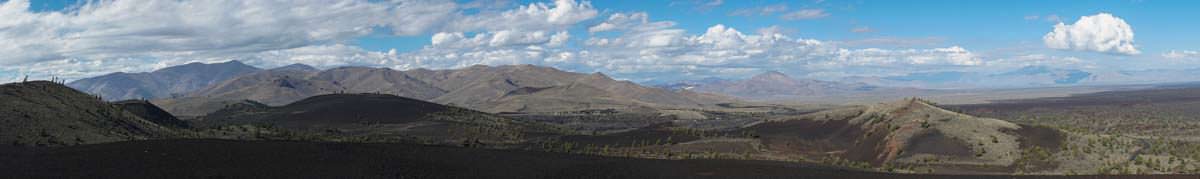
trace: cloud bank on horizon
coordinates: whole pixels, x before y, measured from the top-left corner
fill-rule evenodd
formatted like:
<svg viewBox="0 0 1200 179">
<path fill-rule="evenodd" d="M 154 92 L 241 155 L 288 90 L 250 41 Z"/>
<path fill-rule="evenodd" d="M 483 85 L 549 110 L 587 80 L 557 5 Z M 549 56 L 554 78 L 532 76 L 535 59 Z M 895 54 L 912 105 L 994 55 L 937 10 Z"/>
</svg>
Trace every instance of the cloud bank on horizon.
<svg viewBox="0 0 1200 179">
<path fill-rule="evenodd" d="M 664 81 L 713 77 L 737 78 L 767 71 L 781 71 L 792 75 L 819 78 L 898 75 L 935 71 L 1002 71 L 1031 65 L 1119 70 L 1136 60 L 1152 64 L 1156 61 L 1189 62 L 1197 59 L 1196 47 L 1174 46 L 1150 52 L 1134 41 L 1134 27 L 1118 14 L 1096 11 L 1070 19 L 1048 14 L 1044 19 L 1058 24 L 1029 24 L 1037 29 L 1022 39 L 999 43 L 981 43 L 933 35 L 886 34 L 910 28 L 920 29 L 920 23 L 900 26 L 868 21 L 883 15 L 871 15 L 865 3 L 814 1 L 803 4 L 708 1 L 656 2 L 631 5 L 611 2 L 563 0 L 540 2 L 401 0 L 374 1 L 360 0 L 107 0 L 72 3 L 60 9 L 37 10 L 46 3 L 27 0 L 8 0 L 0 6 L 0 81 L 14 81 L 27 74 L 37 78 L 56 76 L 74 79 L 114 72 L 139 72 L 192 62 L 214 62 L 237 60 L 265 68 L 302 63 L 324 68 L 343 66 L 369 66 L 399 69 L 428 68 L 436 69 L 459 68 L 478 64 L 491 65 L 528 64 L 550 66 L 578 72 L 603 72 L 618 78 L 639 81 Z M 1043 20 L 1040 15 L 1012 16 L 1013 23 Z M 380 45 L 369 41 L 409 36 L 419 40 L 400 39 Z M 676 19 L 679 15 L 714 16 L 710 21 L 702 17 Z M 822 29 L 822 24 L 843 24 L 841 29 Z M 417 44 L 418 48 L 387 47 L 396 44 Z M 1043 33 L 1040 45 L 1030 45 L 1038 36 Z M 666 13 L 668 18 L 655 18 L 654 13 Z M 664 7 L 638 9 L 652 4 Z M 989 36 L 985 33 L 965 36 Z"/>
</svg>

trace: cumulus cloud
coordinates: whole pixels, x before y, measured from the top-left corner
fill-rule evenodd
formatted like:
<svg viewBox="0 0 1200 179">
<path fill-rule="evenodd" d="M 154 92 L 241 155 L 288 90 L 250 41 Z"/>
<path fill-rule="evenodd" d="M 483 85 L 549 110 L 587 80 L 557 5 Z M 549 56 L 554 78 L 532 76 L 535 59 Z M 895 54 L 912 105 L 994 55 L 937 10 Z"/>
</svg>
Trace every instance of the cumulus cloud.
<svg viewBox="0 0 1200 179">
<path fill-rule="evenodd" d="M 608 38 L 591 37 L 585 44 L 590 50 L 574 53 L 570 60 L 587 69 L 599 70 L 617 76 L 643 76 L 661 79 L 690 75 L 735 75 L 745 73 L 756 73 L 765 70 L 791 71 L 800 74 L 813 71 L 828 71 L 849 68 L 894 68 L 898 66 L 916 68 L 936 66 L 971 66 L 984 65 L 983 60 L 973 53 L 963 48 L 955 46 L 930 49 L 851 49 L 840 47 L 833 43 L 816 40 L 793 38 L 783 34 L 777 26 L 762 29 L 756 34 L 746 34 L 731 27 L 719 24 L 710 27 L 699 35 L 688 35 L 684 30 L 653 24 L 673 24 L 661 22 L 648 22 L 639 20 L 634 23 L 612 23 L 625 24 L 620 36 Z"/>
<path fill-rule="evenodd" d="M 1020 55 L 994 59 L 986 62 L 986 66 L 990 68 L 1003 69 L 1012 69 L 1030 66 L 1046 66 L 1051 67 L 1072 69 L 1083 68 L 1088 68 L 1096 66 L 1094 62 L 1071 56 L 1057 56 L 1042 54 L 1026 54 L 1024 55 Z"/>
<path fill-rule="evenodd" d="M 776 26 L 760 29 L 756 33 L 748 34 L 732 27 L 716 24 L 697 34 L 691 34 L 685 30 L 674 27 L 675 21 L 649 21 L 645 13 L 614 13 L 602 22 L 588 28 L 588 32 L 613 32 L 613 36 L 592 36 L 585 39 L 580 48 L 557 48 L 539 43 L 552 44 L 548 41 L 535 41 L 538 43 L 509 46 L 490 46 L 485 44 L 491 37 L 488 33 L 477 34 L 471 37 L 456 33 L 434 35 L 434 44 L 416 52 L 398 55 L 398 60 L 421 67 L 434 68 L 451 68 L 464 67 L 476 64 L 498 65 L 511 64 L 533 64 L 551 66 L 583 72 L 601 71 L 619 78 L 634 80 L 672 80 L 700 76 L 726 76 L 747 75 L 768 70 L 788 71 L 797 74 L 824 71 L 836 71 L 848 68 L 875 68 L 889 70 L 906 70 L 896 68 L 961 67 L 984 65 L 983 60 L 964 48 L 955 46 L 929 49 L 852 49 L 841 47 L 833 43 L 810 39 L 793 38 L 784 34 L 785 29 Z M 462 41 L 470 42 L 469 48 L 437 48 L 437 46 Z"/>
<path fill-rule="evenodd" d="M 830 15 L 830 14 L 826 12 L 822 9 L 804 9 L 796 11 L 790 12 L 783 15 L 779 17 L 784 20 L 803 20 L 818 19 L 826 17 Z"/>
<path fill-rule="evenodd" d="M 463 16 L 457 11 L 462 8 L 484 8 L 491 7 L 481 4 L 474 4 L 460 5 L 453 2 L 441 1 L 407 0 L 401 0 L 397 1 L 393 1 L 389 12 L 385 14 L 378 14 L 387 22 L 387 26 L 393 30 L 393 34 L 398 35 L 418 35 L 426 33 L 435 29 L 439 29 L 444 27 L 447 21 L 452 21 Z"/>
<path fill-rule="evenodd" d="M 27 73 L 59 76 L 74 79 L 117 71 L 139 72 L 192 62 L 215 62 L 238 60 L 257 66 L 269 68 L 295 63 L 303 63 L 323 68 L 352 65 L 400 69 L 425 68 L 459 68 L 477 65 L 535 64 L 582 72 L 602 71 L 617 77 L 635 80 L 668 80 L 702 76 L 735 76 L 774 70 L 796 74 L 837 72 L 852 68 L 868 68 L 880 71 L 940 67 L 969 67 L 989 64 L 969 50 L 956 46 L 937 48 L 851 48 L 843 43 L 791 37 L 788 29 L 772 26 L 747 33 L 726 25 L 714 24 L 701 32 L 688 32 L 671 21 L 650 21 L 647 13 L 613 13 L 596 23 L 598 11 L 586 1 L 558 0 L 551 3 L 531 3 L 510 9 L 495 9 L 497 5 L 459 4 L 449 1 L 400 0 L 384 1 L 348 0 L 269 0 L 248 2 L 228 0 L 160 1 L 145 0 L 99 1 L 86 4 L 77 10 L 41 12 L 31 12 L 27 0 L 11 0 L 0 5 L 0 17 L 11 18 L 0 23 L 0 54 L 13 54 L 0 60 L 0 80 Z M 351 41 L 380 29 L 390 29 L 394 35 L 431 35 L 428 45 L 410 52 L 372 51 L 353 45 Z M 792 15 L 791 19 L 820 18 L 829 15 L 820 9 Z M 584 24 L 594 24 L 585 29 L 592 35 L 572 38 L 572 31 Z M 463 10 L 467 8 L 482 8 L 468 13 Z"/>
<path fill-rule="evenodd" d="M 1134 33 L 1131 27 L 1122 19 L 1107 13 L 1102 13 L 1090 16 L 1084 16 L 1072 24 L 1065 24 L 1061 22 L 1055 25 L 1053 30 L 1045 35 L 1043 39 L 1046 46 L 1053 49 L 1086 51 L 1090 51 L 1128 55 L 1135 55 L 1140 53 L 1133 43 L 1134 41 Z"/>
<path fill-rule="evenodd" d="M 548 33 L 544 31 L 524 32 L 511 30 L 502 30 L 500 31 L 480 33 L 468 38 L 463 33 L 459 32 L 450 33 L 444 32 L 433 35 L 431 42 L 431 47 L 442 48 L 474 48 L 493 47 L 516 46 L 541 45 L 560 46 L 570 37 L 565 31 L 553 34 Z"/>
<path fill-rule="evenodd" d="M 974 54 L 963 48 L 958 46 L 946 47 L 948 48 L 918 49 L 890 50 L 872 48 L 856 50 L 840 49 L 837 53 L 837 63 L 845 65 L 874 66 L 923 65 L 948 65 L 971 66 L 980 65 L 984 62 Z"/>
<path fill-rule="evenodd" d="M 76 8 L 58 11 L 32 12 L 29 0 L 12 0 L 0 3 L 0 37 L 0 54 L 6 54 L 0 61 L 0 74 L 9 75 L 31 73 L 75 77 L 90 76 L 99 73 L 121 71 L 145 71 L 149 69 L 124 67 L 153 63 L 175 65 L 190 62 L 211 62 L 245 58 L 250 62 L 268 64 L 270 59 L 294 60 L 339 58 L 336 64 L 358 64 L 350 61 L 373 61 L 393 59 L 383 55 L 396 53 L 369 52 L 343 44 L 388 26 L 394 35 L 436 34 L 444 38 L 465 33 L 475 35 L 458 41 L 439 43 L 437 48 L 482 45 L 487 47 L 536 45 L 550 47 L 563 46 L 570 38 L 567 28 L 596 16 L 598 12 L 589 3 L 572 0 L 557 0 L 550 3 L 537 2 L 507 10 L 496 10 L 506 2 L 488 4 L 478 3 L 458 4 L 454 1 L 418 0 L 369 1 L 365 0 L 272 0 L 250 1 L 224 0 L 151 0 L 89 1 Z M 312 63 L 333 65 L 335 61 L 317 62 Z M 62 67 L 52 72 L 43 67 Z M 305 52 L 330 52 L 325 55 Z M 465 13 L 475 7 L 477 12 Z M 293 54 L 296 58 L 283 58 Z"/>
<path fill-rule="evenodd" d="M 798 31 L 796 29 L 783 27 L 777 25 L 773 25 L 767 27 L 756 30 L 759 34 L 765 35 L 780 34 L 790 34 L 795 33 Z"/>
<path fill-rule="evenodd" d="M 20 58 L 6 58 L 0 62 L 7 65 L 67 58 L 121 58 L 143 56 L 184 54 L 205 55 L 252 52 L 293 48 L 313 44 L 334 42 L 368 34 L 373 26 L 381 22 L 375 18 L 388 9 L 384 6 L 363 1 L 347 1 L 331 2 L 314 0 L 242 1 L 147 1 L 143 0 L 97 1 L 85 4 L 74 12 L 30 12 L 28 0 L 12 0 L 0 5 L 0 15 L 6 18 L 6 22 L 0 22 L 0 38 L 5 42 L 0 44 L 0 54 L 21 54 Z"/>
<path fill-rule="evenodd" d="M 0 44 L 0 53 L 20 55 L 0 60 L 0 64 L 11 64 L 67 58 L 113 58 L 186 54 L 195 55 L 224 55 L 296 48 L 311 45 L 338 43 L 368 34 L 376 27 L 389 26 L 398 35 L 414 35 L 433 32 L 468 32 L 495 31 L 499 43 L 519 43 L 525 37 L 541 39 L 548 29 L 564 29 L 581 21 L 592 18 L 598 13 L 588 2 L 580 3 L 573 0 L 558 0 L 552 4 L 534 3 L 506 11 L 491 11 L 465 16 L 457 3 L 443 1 L 399 0 L 384 2 L 372 2 L 361 0 L 280 0 L 246 1 L 221 0 L 203 1 L 124 0 L 120 1 L 97 1 L 86 3 L 76 10 L 69 11 L 31 12 L 29 0 L 13 0 L 0 4 L 0 15 L 8 19 L 0 24 L 0 38 L 6 43 Z"/>
<path fill-rule="evenodd" d="M 668 21 L 650 22 L 648 19 L 648 14 L 644 12 L 640 12 L 636 13 L 615 13 L 611 15 L 602 23 L 589 27 L 588 31 L 593 33 L 598 32 L 622 30 L 620 31 L 642 31 L 660 29 L 671 27 L 675 25 L 675 22 Z"/>
<path fill-rule="evenodd" d="M 269 51 L 251 54 L 234 58 L 242 61 L 248 64 L 263 67 L 274 67 L 283 66 L 295 63 L 300 63 L 310 65 L 319 68 L 327 68 L 343 66 L 369 66 L 399 68 L 407 68 L 408 66 L 402 62 L 396 60 L 401 55 L 394 50 L 383 52 L 370 51 L 354 46 L 342 44 L 333 44 L 331 45 L 318 45 L 282 50 Z"/>
<path fill-rule="evenodd" d="M 440 31 L 473 31 L 488 30 L 492 31 L 503 30 L 521 30 L 528 31 L 542 29 L 551 29 L 562 30 L 582 21 L 594 18 L 598 14 L 597 10 L 593 8 L 591 4 L 585 1 L 581 3 L 574 0 L 557 0 L 551 5 L 544 3 L 533 3 L 528 5 L 524 5 L 516 9 L 499 12 L 487 12 L 463 17 L 453 21 Z"/>
</svg>

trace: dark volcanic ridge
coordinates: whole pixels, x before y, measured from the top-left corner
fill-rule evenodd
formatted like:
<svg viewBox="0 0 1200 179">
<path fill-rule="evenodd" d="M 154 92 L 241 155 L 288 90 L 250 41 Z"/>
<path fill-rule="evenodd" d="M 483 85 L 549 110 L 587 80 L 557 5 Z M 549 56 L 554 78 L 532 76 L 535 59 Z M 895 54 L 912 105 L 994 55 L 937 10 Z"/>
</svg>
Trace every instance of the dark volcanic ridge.
<svg viewBox="0 0 1200 179">
<path fill-rule="evenodd" d="M 345 124 L 362 124 L 366 123 L 385 124 L 393 124 L 414 122 L 422 120 L 434 113 L 445 112 L 451 110 L 463 110 L 438 104 L 393 95 L 379 94 L 328 94 L 310 97 L 290 104 L 276 107 L 264 106 L 259 103 L 249 102 L 230 105 L 226 108 L 203 117 L 202 120 L 211 123 L 265 123 L 295 127 L 310 126 L 333 126 Z"/>
<path fill-rule="evenodd" d="M 183 124 L 166 113 L 152 110 L 157 108 L 150 104 L 134 104 L 130 103 L 114 104 L 103 101 L 99 97 L 86 94 L 61 84 L 45 81 L 32 81 L 34 82 L 14 83 L 0 85 L 0 122 L 0 140 L 4 145 L 27 146 L 60 146 L 172 137 L 177 133 L 171 128 L 161 126 L 157 123 Z M 146 109 L 146 111 L 128 112 L 126 108 L 135 108 Z M 141 116 L 151 117 L 155 119 L 146 119 Z"/>
<path fill-rule="evenodd" d="M 367 94 L 332 94 L 310 97 L 290 104 L 279 106 L 271 106 L 251 101 L 245 101 L 228 105 L 222 109 L 198 119 L 200 126 L 204 128 L 237 125 L 253 125 L 284 129 L 296 132 L 313 133 L 328 135 L 358 137 L 368 137 L 374 141 L 411 142 L 430 144 L 449 144 L 458 145 L 465 139 L 474 143 L 509 144 L 524 142 L 527 136 L 536 133 L 561 133 L 566 132 L 554 126 L 514 120 L 468 109 L 444 105 L 387 94 Z"/>
</svg>

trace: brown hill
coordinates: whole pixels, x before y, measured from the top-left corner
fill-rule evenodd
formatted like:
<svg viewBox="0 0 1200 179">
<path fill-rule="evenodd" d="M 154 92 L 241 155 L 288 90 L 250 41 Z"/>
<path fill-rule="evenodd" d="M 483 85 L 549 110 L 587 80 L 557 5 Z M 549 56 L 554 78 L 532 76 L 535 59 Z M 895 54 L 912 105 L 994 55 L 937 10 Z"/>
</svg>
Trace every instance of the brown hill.
<svg viewBox="0 0 1200 179">
<path fill-rule="evenodd" d="M 111 100 L 140 99 L 153 99 L 166 98 L 179 95 L 249 73 L 260 71 L 260 69 L 242 63 L 238 61 L 227 61 L 229 62 L 211 64 L 193 63 L 160 69 L 152 72 L 138 73 L 114 73 L 96 77 L 82 79 L 71 82 L 67 85 L 91 94 L 97 94 Z"/>
<path fill-rule="evenodd" d="M 60 84 L 44 81 L 14 83 L 0 85 L 0 142 L 4 145 L 31 146 L 63 146 L 170 137 L 176 134 L 173 129 L 161 126 L 152 121 L 144 119 L 123 109 L 123 105 L 116 105 L 105 102 L 98 98 Z"/>
<path fill-rule="evenodd" d="M 267 70 L 241 76 L 200 89 L 181 97 L 155 100 L 154 103 L 159 104 L 166 110 L 178 116 L 197 116 L 218 110 L 227 104 L 236 103 L 246 99 L 253 99 L 260 102 L 278 105 L 286 104 L 316 94 L 327 94 L 342 90 L 329 82 L 315 82 L 306 79 L 316 74 L 316 72 L 308 71 L 284 70 Z"/>
<path fill-rule="evenodd" d="M 645 87 L 626 81 L 617 81 L 601 73 L 587 74 L 566 72 L 552 68 L 527 65 L 493 67 L 479 66 L 458 70 L 433 71 L 434 75 L 413 75 L 417 76 L 427 76 L 426 81 L 432 81 L 450 92 L 432 100 L 436 102 L 457 105 L 489 112 L 533 112 L 570 111 L 596 109 L 680 108 L 700 108 L 730 100 L 689 93 L 678 93 L 656 88 Z"/>
<path fill-rule="evenodd" d="M 434 70 L 418 69 L 406 71 L 399 71 L 383 68 L 348 67 L 332 69 L 310 74 L 285 73 L 269 71 L 260 72 L 239 77 L 190 93 L 183 98 L 156 101 L 174 114 L 188 116 L 196 116 L 217 110 L 223 105 L 242 100 L 258 101 L 270 105 L 282 105 L 312 96 L 335 93 L 373 93 L 390 94 L 489 112 L 528 112 L 571 111 L 597 109 L 695 108 L 713 107 L 717 104 L 733 101 L 719 96 L 689 92 L 674 92 L 661 89 L 644 87 L 630 82 L 614 80 L 602 74 L 586 74 L 566 72 L 552 68 L 528 65 L 502 66 L 493 67 L 478 65 L 467 68 L 451 70 Z"/>
</svg>

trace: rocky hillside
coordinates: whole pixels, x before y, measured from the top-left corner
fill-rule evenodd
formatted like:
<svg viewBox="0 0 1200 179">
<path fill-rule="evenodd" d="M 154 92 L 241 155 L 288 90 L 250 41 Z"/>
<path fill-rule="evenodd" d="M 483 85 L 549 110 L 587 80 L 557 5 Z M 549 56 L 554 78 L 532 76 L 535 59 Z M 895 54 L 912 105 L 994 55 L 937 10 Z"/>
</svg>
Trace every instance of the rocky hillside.
<svg viewBox="0 0 1200 179">
<path fill-rule="evenodd" d="M 124 103 L 116 105 L 106 102 L 95 96 L 89 95 L 60 84 L 44 81 L 14 83 L 0 85 L 0 144 L 22 146 L 61 146 L 159 138 L 174 136 L 176 131 L 169 127 L 162 126 L 155 123 L 167 121 L 153 121 L 142 118 L 139 114 L 151 114 L 144 111 L 138 114 L 126 111 L 127 108 L 139 108 L 151 109 L 152 104 L 140 104 L 136 107 Z M 174 117 L 154 117 L 159 120 L 168 120 Z M 174 121 L 168 123 L 183 122 Z"/>
</svg>

